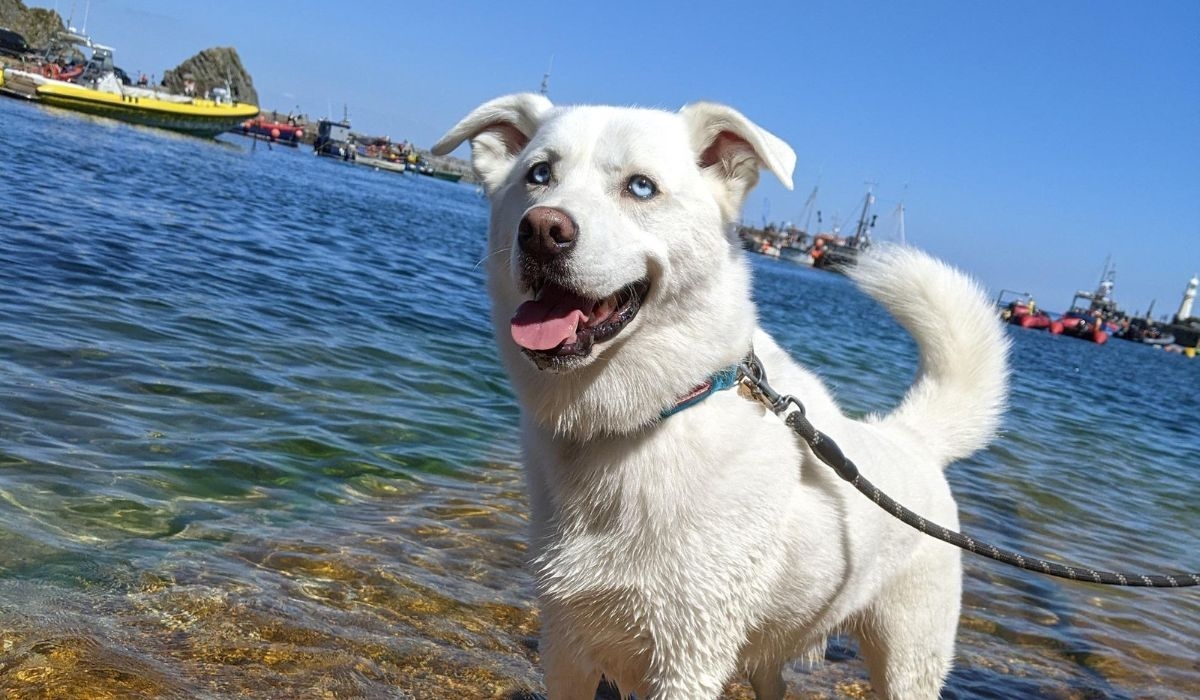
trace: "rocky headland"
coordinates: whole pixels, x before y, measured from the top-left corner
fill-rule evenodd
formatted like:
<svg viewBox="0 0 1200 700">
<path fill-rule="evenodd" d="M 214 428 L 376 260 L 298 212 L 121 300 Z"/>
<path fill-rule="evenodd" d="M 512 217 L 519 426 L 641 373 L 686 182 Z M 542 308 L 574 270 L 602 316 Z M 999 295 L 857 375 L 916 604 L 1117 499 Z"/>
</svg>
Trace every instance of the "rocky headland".
<svg viewBox="0 0 1200 700">
<path fill-rule="evenodd" d="M 236 49 L 229 47 L 215 47 L 203 50 L 163 74 L 162 84 L 172 92 L 183 93 L 186 82 L 190 76 L 195 82 L 197 94 L 203 94 L 212 88 L 229 86 L 236 101 L 259 105 L 259 99 L 249 72 L 244 68 Z"/>
<path fill-rule="evenodd" d="M 56 33 L 63 30 L 65 26 L 60 15 L 52 10 L 41 8 L 29 8 L 20 0 L 0 0 L 0 26 L 20 33 L 32 47 L 44 47 Z"/>
</svg>

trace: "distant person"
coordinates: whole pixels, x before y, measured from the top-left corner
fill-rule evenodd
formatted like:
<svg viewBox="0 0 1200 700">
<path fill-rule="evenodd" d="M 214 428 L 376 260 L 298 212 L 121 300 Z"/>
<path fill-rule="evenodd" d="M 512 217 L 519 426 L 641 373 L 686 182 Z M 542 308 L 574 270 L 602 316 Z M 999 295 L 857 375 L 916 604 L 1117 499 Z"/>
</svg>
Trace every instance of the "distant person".
<svg viewBox="0 0 1200 700">
<path fill-rule="evenodd" d="M 146 87 L 149 83 L 149 79 L 146 74 L 140 72 L 137 84 L 139 86 Z"/>
</svg>

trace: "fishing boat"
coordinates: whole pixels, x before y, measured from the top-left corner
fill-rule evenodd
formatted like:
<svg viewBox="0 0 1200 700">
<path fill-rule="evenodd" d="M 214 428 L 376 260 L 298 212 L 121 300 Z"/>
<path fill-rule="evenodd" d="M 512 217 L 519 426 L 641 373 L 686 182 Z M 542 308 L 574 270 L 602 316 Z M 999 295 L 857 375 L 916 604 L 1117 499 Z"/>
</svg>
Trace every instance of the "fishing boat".
<svg viewBox="0 0 1200 700">
<path fill-rule="evenodd" d="M 1097 344 L 1104 344 L 1117 329 L 1117 324 L 1126 317 L 1112 297 L 1112 292 L 1115 285 L 1115 268 L 1111 263 L 1111 258 L 1107 258 L 1097 287 L 1093 292 L 1077 291 L 1074 296 L 1070 308 L 1059 320 L 1062 326 L 1062 335 L 1088 340 Z"/>
<path fill-rule="evenodd" d="M 3 89 L 7 92 L 52 106 L 127 122 L 210 138 L 227 131 L 259 113 L 258 106 L 235 102 L 229 89 L 220 87 L 212 89 L 208 98 L 174 94 L 147 86 L 135 86 L 113 62 L 113 48 L 93 42 L 88 36 L 72 32 L 57 35 L 55 45 L 58 55 L 50 53 L 38 64 L 22 63 L 4 67 Z M 81 62 L 65 58 L 72 48 L 87 58 Z"/>
<path fill-rule="evenodd" d="M 871 233 L 875 225 L 876 215 L 870 214 L 870 209 L 876 200 L 869 187 L 863 201 L 855 233 L 846 239 L 829 238 L 822 242 L 819 235 L 815 241 L 811 253 L 814 268 L 837 272 L 856 266 L 859 254 L 868 249 L 871 244 Z"/>
<path fill-rule="evenodd" d="M 351 126 L 348 117 L 344 110 L 343 120 L 321 119 L 318 123 L 318 133 L 313 145 L 315 155 L 347 161 L 355 161 L 357 154 L 353 137 L 350 130 Z"/>
</svg>

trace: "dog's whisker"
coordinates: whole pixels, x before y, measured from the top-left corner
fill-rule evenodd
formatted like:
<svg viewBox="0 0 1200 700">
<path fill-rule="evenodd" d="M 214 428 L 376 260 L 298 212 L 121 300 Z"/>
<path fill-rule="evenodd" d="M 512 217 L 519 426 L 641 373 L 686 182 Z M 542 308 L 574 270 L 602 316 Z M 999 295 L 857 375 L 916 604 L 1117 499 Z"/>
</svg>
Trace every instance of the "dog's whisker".
<svg viewBox="0 0 1200 700">
<path fill-rule="evenodd" d="M 478 260 L 473 267 L 472 270 L 476 270 L 490 258 L 502 254 L 507 253 L 512 251 L 512 246 L 500 248 L 486 255 Z"/>
</svg>

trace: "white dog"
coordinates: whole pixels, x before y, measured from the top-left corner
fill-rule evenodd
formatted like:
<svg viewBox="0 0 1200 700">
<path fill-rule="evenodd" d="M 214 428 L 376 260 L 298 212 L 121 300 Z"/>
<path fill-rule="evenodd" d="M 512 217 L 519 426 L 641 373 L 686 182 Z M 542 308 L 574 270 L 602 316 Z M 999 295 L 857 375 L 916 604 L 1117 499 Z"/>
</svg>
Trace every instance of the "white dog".
<svg viewBox="0 0 1200 700">
<path fill-rule="evenodd" d="M 845 628 L 859 635 L 876 693 L 886 698 L 935 698 L 951 664 L 962 588 L 959 552 L 895 520 L 834 475 L 775 415 L 741 391 L 717 391 L 684 410 L 665 415 L 754 349 L 777 390 L 800 398 L 813 424 L 836 441 L 869 480 L 896 499 L 943 526 L 957 527 L 956 507 L 942 471 L 949 462 L 978 450 L 991 438 L 1005 400 L 1007 341 L 989 301 L 971 280 L 923 254 L 903 249 L 864 259 L 854 274 L 861 287 L 884 304 L 917 339 L 922 363 L 913 386 L 896 412 L 860 422 L 844 416 L 818 377 L 794 363 L 757 325 L 747 262 L 731 231 L 744 198 L 764 167 L 790 187 L 794 151 L 733 109 L 712 103 L 692 104 L 675 113 L 638 108 L 554 107 L 544 96 L 520 94 L 489 101 L 464 118 L 432 150 L 443 155 L 469 139 L 474 167 L 492 202 L 487 267 L 496 339 L 523 411 L 522 436 L 532 514 L 532 551 L 543 621 L 542 659 L 549 698 L 591 700 L 602 674 L 638 697 L 665 700 L 716 699 L 735 672 L 747 674 L 759 699 L 785 697 L 782 667 L 795 656 L 819 656 L 829 633 Z"/>
</svg>

